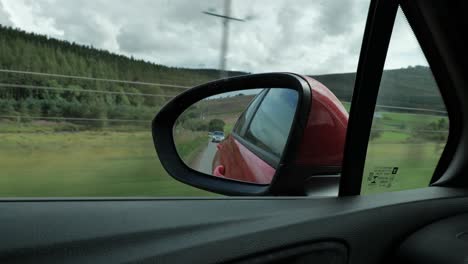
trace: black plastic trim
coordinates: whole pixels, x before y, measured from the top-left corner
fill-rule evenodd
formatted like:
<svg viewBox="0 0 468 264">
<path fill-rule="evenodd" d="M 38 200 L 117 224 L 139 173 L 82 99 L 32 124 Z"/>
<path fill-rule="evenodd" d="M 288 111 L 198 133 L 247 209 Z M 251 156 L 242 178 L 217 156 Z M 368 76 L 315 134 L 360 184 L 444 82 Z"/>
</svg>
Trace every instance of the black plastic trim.
<svg viewBox="0 0 468 264">
<path fill-rule="evenodd" d="M 388 263 L 395 263 L 410 264 L 414 263 L 449 264 L 466 264 L 468 259 L 468 241 L 462 237 L 467 234 L 468 228 L 468 214 L 461 214 L 443 219 L 424 227 L 412 234 L 402 242 L 397 251 L 395 259 Z"/>
<path fill-rule="evenodd" d="M 352 101 L 350 111 L 344 154 L 343 164 L 339 190 L 339 196 L 359 195 L 362 181 L 369 139 L 381 78 L 395 18 L 398 8 L 398 4 L 396 0 L 376 0 L 371 2 L 361 50 Z"/>
<path fill-rule="evenodd" d="M 461 25 L 460 21 L 465 14 L 460 1 L 454 1 L 450 3 L 440 2 L 439 1 L 401 0 L 401 6 L 414 33 L 428 61 L 437 84 L 448 113 L 449 121 L 449 132 L 447 141 L 431 180 L 431 184 L 441 186 L 458 185 L 451 182 L 455 177 L 457 169 L 461 171 L 457 164 L 452 164 L 452 161 L 456 159 L 466 161 L 465 154 L 459 151 L 461 142 L 465 141 L 463 118 L 467 111 L 467 95 L 462 92 L 466 87 L 466 80 L 462 80 L 465 75 L 462 71 L 467 68 L 460 65 L 460 61 L 466 64 L 466 51 L 466 47 L 459 38 L 463 35 L 462 30 L 467 27 Z M 457 176 L 465 177 L 463 181 L 468 182 L 464 173 Z M 455 14 L 455 11 L 461 13 Z M 449 170 L 450 166 L 454 168 Z"/>
<path fill-rule="evenodd" d="M 72 199 L 13 200 L 0 199 L 0 232 L 3 238 L 0 248 L 0 263 L 216 263 L 220 263 L 297 246 L 326 241 L 343 242 L 348 248 L 349 264 L 385 263 L 389 254 L 408 235 L 437 220 L 468 211 L 468 190 L 449 188 L 432 187 L 424 189 L 351 197 L 311 199 L 307 197 L 238 197 L 162 199 L 115 199 L 111 198 L 91 199 L 76 198 Z"/>
<path fill-rule="evenodd" d="M 275 249 L 268 252 L 257 254 L 253 256 L 245 257 L 239 260 L 228 262 L 226 263 L 235 264 L 247 264 L 253 263 L 257 264 L 286 263 L 310 263 L 333 264 L 343 264 L 347 263 L 348 253 L 348 249 L 343 242 L 331 241 L 322 241 L 303 245 L 299 245 L 282 249 Z"/>
<path fill-rule="evenodd" d="M 254 101 L 258 98 L 255 97 L 242 114 L 243 116 L 249 107 L 254 107 L 253 112 L 250 118 L 244 122 L 246 123 L 243 128 L 242 127 L 240 132 L 241 136 L 243 136 L 250 125 L 250 123 L 255 115 L 258 109 L 266 94 L 265 90 L 264 90 L 257 95 L 258 96 L 262 98 L 258 99 L 260 100 L 256 102 Z M 234 132 L 237 134 L 239 133 L 235 132 L 235 129 L 233 129 L 233 134 Z M 252 104 L 255 102 L 257 104 L 252 106 Z M 237 121 L 235 127 L 236 127 L 238 123 Z"/>
</svg>

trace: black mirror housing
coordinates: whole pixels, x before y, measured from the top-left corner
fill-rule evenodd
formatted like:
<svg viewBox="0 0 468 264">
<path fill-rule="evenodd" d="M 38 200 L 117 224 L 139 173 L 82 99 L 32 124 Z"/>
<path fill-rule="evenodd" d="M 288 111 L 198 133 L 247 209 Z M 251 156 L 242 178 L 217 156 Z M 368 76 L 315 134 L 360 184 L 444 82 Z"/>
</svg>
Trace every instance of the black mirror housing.
<svg viewBox="0 0 468 264">
<path fill-rule="evenodd" d="M 311 106 L 312 91 L 307 81 L 301 76 L 288 73 L 267 73 L 248 75 L 219 80 L 201 85 L 188 90 L 175 97 L 161 109 L 152 122 L 152 132 L 154 144 L 161 163 L 168 173 L 177 180 L 192 186 L 209 191 L 225 195 L 244 196 L 277 195 L 287 194 L 292 195 L 298 195 L 303 194 L 303 179 L 293 179 L 288 171 L 294 170 L 291 165 L 295 159 L 298 147 L 302 139 L 303 133 L 307 123 Z M 265 185 L 236 181 L 204 174 L 194 170 L 185 164 L 178 155 L 174 141 L 173 128 L 177 119 L 188 107 L 201 100 L 211 96 L 223 93 L 257 88 L 286 88 L 295 90 L 298 94 L 298 99 L 296 111 L 284 151 L 271 184 Z"/>
</svg>

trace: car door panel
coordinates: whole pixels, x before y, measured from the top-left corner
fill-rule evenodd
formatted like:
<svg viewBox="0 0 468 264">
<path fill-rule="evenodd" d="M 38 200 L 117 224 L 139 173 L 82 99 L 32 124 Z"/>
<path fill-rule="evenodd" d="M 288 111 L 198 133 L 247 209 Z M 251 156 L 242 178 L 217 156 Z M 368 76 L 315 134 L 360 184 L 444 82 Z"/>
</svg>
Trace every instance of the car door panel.
<svg viewBox="0 0 468 264">
<path fill-rule="evenodd" d="M 270 184 L 276 171 L 276 170 L 251 151 L 241 143 L 239 137 L 231 134 L 228 138 L 217 146 L 218 150 L 215 156 L 213 164 L 213 169 L 221 165 L 224 169 L 224 175 L 226 178 L 253 183 L 264 184 Z"/>
<path fill-rule="evenodd" d="M 4 237 L 0 245 L 0 262 L 66 262 L 73 263 L 100 262 L 217 263 L 244 259 L 267 253 L 272 253 L 302 245 L 310 245 L 316 242 L 340 242 L 350 247 L 349 263 L 375 263 L 383 260 L 408 235 L 425 225 L 442 218 L 468 211 L 468 198 L 464 197 L 468 192 L 446 188 L 433 187 L 424 189 L 358 197 L 325 198 L 319 199 L 302 198 L 200 199 L 173 199 L 60 201 L 1 201 L 0 234 Z"/>
<path fill-rule="evenodd" d="M 396 261 L 399 263 L 430 263 L 434 264 L 451 263 L 466 263 L 468 256 L 468 214 L 461 214 L 438 221 L 422 228 L 407 238 L 398 249 Z"/>
</svg>

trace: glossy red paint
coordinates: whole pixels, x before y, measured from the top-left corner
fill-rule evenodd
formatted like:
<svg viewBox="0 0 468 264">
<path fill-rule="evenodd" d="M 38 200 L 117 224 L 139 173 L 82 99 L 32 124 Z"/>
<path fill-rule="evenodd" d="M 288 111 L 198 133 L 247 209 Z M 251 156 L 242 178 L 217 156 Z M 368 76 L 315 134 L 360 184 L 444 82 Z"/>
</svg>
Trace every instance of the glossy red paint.
<svg viewBox="0 0 468 264">
<path fill-rule="evenodd" d="M 336 96 L 326 87 L 315 79 L 306 76 L 302 76 L 308 83 L 312 90 L 311 107 L 306 127 L 305 128 L 302 141 L 299 145 L 299 147 L 294 164 L 312 175 L 316 172 L 322 172 L 328 168 L 332 168 L 339 171 L 342 162 L 344 146 L 348 121 L 348 113 Z M 217 176 L 246 182 L 262 184 L 270 184 L 276 170 L 245 147 L 230 135 L 222 143 L 218 144 L 218 149 L 213 164 L 213 174 Z M 224 166 L 224 174 L 220 173 L 220 165 Z"/>
<path fill-rule="evenodd" d="M 312 89 L 312 99 L 311 108 L 306 128 L 305 129 L 302 143 L 300 145 L 295 162 L 298 165 L 318 169 L 326 167 L 340 167 L 342 162 L 344 146 L 348 121 L 348 113 L 336 96 L 326 87 L 315 79 L 309 77 L 303 76 L 307 81 Z"/>
<path fill-rule="evenodd" d="M 213 173 L 215 176 L 252 183 L 263 184 L 270 184 L 275 173 L 275 169 L 268 164 L 253 153 L 236 140 L 232 135 L 229 135 L 222 143 L 218 144 L 218 150 L 213 163 Z M 219 166 L 224 166 L 224 175 L 215 175 L 220 173 Z"/>
</svg>

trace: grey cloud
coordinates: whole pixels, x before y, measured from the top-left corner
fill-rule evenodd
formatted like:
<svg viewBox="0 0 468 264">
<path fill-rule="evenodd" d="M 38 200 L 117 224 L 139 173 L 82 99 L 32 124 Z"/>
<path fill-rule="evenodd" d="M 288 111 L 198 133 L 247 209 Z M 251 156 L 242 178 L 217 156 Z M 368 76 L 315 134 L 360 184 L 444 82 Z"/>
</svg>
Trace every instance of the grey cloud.
<svg viewBox="0 0 468 264">
<path fill-rule="evenodd" d="M 56 28 L 64 32 L 63 36 L 59 37 L 69 41 L 92 46 L 99 48 L 110 48 L 106 44 L 112 38 L 111 34 L 102 23 L 100 23 L 99 18 L 101 15 L 104 19 L 107 14 L 98 14 L 107 6 L 102 3 L 104 1 L 74 1 L 68 0 L 58 1 L 54 0 L 48 1 L 36 1 L 28 0 L 32 5 L 35 4 L 41 8 L 33 9 L 35 15 L 41 17 L 51 18 L 54 20 Z"/>
<path fill-rule="evenodd" d="M 191 1 L 178 2 L 178 5 L 166 5 L 163 7 L 153 9 L 154 11 L 151 16 L 147 16 L 145 20 L 137 24 L 129 22 L 123 23 L 117 36 L 116 40 L 121 51 L 128 54 L 134 54 L 141 57 L 148 57 L 149 53 L 152 57 L 152 61 L 173 66 L 180 66 L 199 67 L 201 66 L 216 67 L 216 64 L 219 45 L 220 29 L 221 22 L 219 18 L 209 17 L 200 12 L 213 5 L 200 6 Z"/>
<path fill-rule="evenodd" d="M 161 25 L 156 28 L 150 28 L 144 25 L 126 25 L 121 28 L 119 33 L 116 38 L 119 45 L 120 50 L 130 53 L 137 53 L 157 51 L 164 52 L 169 52 L 183 48 L 187 41 L 184 41 L 183 35 L 177 35 L 178 27 L 167 25 Z"/>
<path fill-rule="evenodd" d="M 141 35 L 145 33 L 140 30 L 144 27 L 140 25 L 126 25 L 120 29 L 120 31 L 117 37 L 117 42 L 119 45 L 119 47 L 122 51 L 132 53 L 137 53 L 154 50 L 155 46 L 155 42 L 153 38 L 142 38 Z"/>
<path fill-rule="evenodd" d="M 0 24 L 3 25 L 8 26 L 12 26 L 12 24 L 7 13 L 3 10 L 2 4 L 0 2 Z"/>
<path fill-rule="evenodd" d="M 322 2 L 320 4 L 320 8 L 319 17 L 316 24 L 322 29 L 322 31 L 331 36 L 339 35 L 347 32 L 351 30 L 353 23 L 355 19 L 353 9 L 356 7 L 354 2 L 351 0 L 342 0 L 338 1 L 326 1 L 326 3 Z"/>
<path fill-rule="evenodd" d="M 404 14 L 400 8 L 397 14 L 387 55 L 385 65 L 385 69 L 391 69 L 405 67 L 409 65 L 429 65 L 414 34 Z"/>
<path fill-rule="evenodd" d="M 0 1 L 0 24 L 6 26 L 13 26 L 13 24 L 10 19 L 8 14 L 4 11 L 2 3 Z"/>
<path fill-rule="evenodd" d="M 325 61 L 322 62 L 321 66 L 328 69 L 332 69 L 327 73 L 333 73 L 348 72 L 349 70 L 350 65 L 348 65 L 350 60 L 350 56 L 352 56 L 353 55 L 348 54 L 345 50 L 337 51 L 337 52 L 331 56 L 327 57 Z M 353 56 L 355 60 L 357 61 L 358 57 L 359 56 Z"/>
<path fill-rule="evenodd" d="M 222 12 L 222 1 L 165 0 L 155 1 L 135 0 L 130 2 L 101 0 L 36 0 L 29 3 L 40 6 L 34 15 L 53 19 L 56 27 L 65 33 L 61 37 L 67 40 L 89 45 L 163 64 L 172 66 L 216 68 L 218 64 L 221 33 L 221 19 L 201 14 L 202 11 L 212 9 L 216 12 Z M 230 26 L 230 47 L 228 55 L 228 68 L 253 72 L 272 71 L 292 71 L 311 74 L 334 72 L 344 68 L 348 71 L 354 71 L 357 64 L 356 55 L 362 39 L 363 27 L 367 12 L 362 8 L 369 0 L 311 1 L 269 1 L 233 0 L 232 15 L 241 18 L 250 18 L 245 22 L 232 22 Z"/>
<path fill-rule="evenodd" d="M 295 5 L 291 5 L 287 3 L 285 4 L 280 12 L 278 12 L 277 19 L 278 24 L 280 29 L 280 33 L 281 41 L 285 44 L 291 43 L 294 39 L 297 32 L 296 28 L 297 24 L 299 18 L 303 16 L 303 12 L 300 6 Z"/>
</svg>

